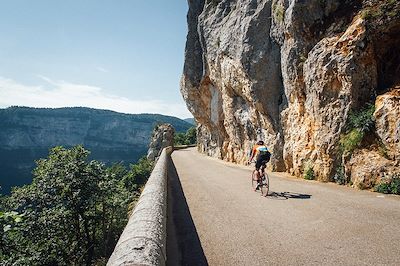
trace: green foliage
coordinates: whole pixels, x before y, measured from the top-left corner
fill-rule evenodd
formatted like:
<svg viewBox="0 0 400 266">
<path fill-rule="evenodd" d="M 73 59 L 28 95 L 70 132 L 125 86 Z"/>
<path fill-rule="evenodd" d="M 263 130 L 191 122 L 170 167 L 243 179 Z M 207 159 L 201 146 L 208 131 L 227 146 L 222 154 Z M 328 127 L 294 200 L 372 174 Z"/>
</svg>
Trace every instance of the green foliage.
<svg viewBox="0 0 400 266">
<path fill-rule="evenodd" d="M 394 17 L 400 15 L 400 9 L 398 4 L 398 0 L 382 0 L 380 4 L 374 6 L 368 7 L 361 11 L 361 18 L 365 19 L 370 21 L 379 20 L 385 17 L 393 18 Z"/>
<path fill-rule="evenodd" d="M 383 13 L 381 9 L 375 9 L 370 8 L 363 10 L 361 13 L 361 18 L 365 20 L 369 20 L 381 17 L 383 16 Z"/>
<path fill-rule="evenodd" d="M 154 166 L 154 163 L 146 158 L 147 157 L 143 157 L 137 162 L 139 163 L 130 165 L 130 171 L 126 173 L 124 177 L 123 178 L 123 183 L 126 189 L 131 192 L 139 192 L 141 186 L 143 186 L 146 182 L 151 173 L 152 170 Z"/>
<path fill-rule="evenodd" d="M 279 22 L 283 22 L 284 21 L 285 11 L 284 7 L 281 5 L 274 3 L 272 6 L 272 13 L 275 20 Z"/>
<path fill-rule="evenodd" d="M 344 167 L 340 165 L 341 166 L 337 167 L 336 172 L 334 176 L 334 181 L 338 184 L 342 185 L 346 184 L 347 180 L 346 175 L 345 177 Z"/>
<path fill-rule="evenodd" d="M 191 144 L 195 144 L 197 141 L 197 135 L 196 128 L 194 127 L 192 127 L 188 129 L 186 133 L 186 138 L 190 145 Z"/>
<path fill-rule="evenodd" d="M 369 104 L 363 109 L 357 112 L 351 112 L 349 115 L 348 123 L 348 127 L 352 129 L 356 128 L 365 133 L 372 131 L 374 129 L 375 123 L 373 116 L 373 114 L 375 110 L 375 106 L 371 104 Z"/>
<path fill-rule="evenodd" d="M 346 156 L 351 154 L 357 148 L 359 148 L 365 135 L 370 132 L 374 129 L 375 123 L 373 116 L 375 109 L 374 105 L 367 105 L 367 107 L 357 112 L 351 112 L 349 115 L 346 126 L 346 133 L 341 136 L 340 143 L 340 150 L 342 154 Z"/>
<path fill-rule="evenodd" d="M 143 174 L 149 172 L 150 165 L 142 160 L 137 167 L 133 165 L 128 172 L 120 163 L 108 168 L 96 161 L 87 161 L 89 152 L 81 146 L 77 146 L 70 149 L 56 147 L 51 150 L 48 158 L 37 161 L 32 184 L 13 190 L 11 195 L 2 199 L 0 211 L 0 244 L 0 261 L 7 265 L 89 265 L 96 261 L 104 261 L 111 253 L 127 221 L 128 204 L 133 201 L 135 196 L 133 185 L 128 191 L 125 181 L 133 176 L 143 184 L 147 178 Z M 142 172 L 141 167 L 147 168 Z"/>
<path fill-rule="evenodd" d="M 364 133 L 358 129 L 353 129 L 348 133 L 346 134 L 340 139 L 340 143 L 342 151 L 344 155 L 351 154 L 355 149 L 359 147 L 364 136 Z"/>
<path fill-rule="evenodd" d="M 388 194 L 395 194 L 400 195 L 400 174 L 395 174 L 393 177 L 388 180 L 383 181 L 374 188 L 376 192 L 378 192 Z"/>
<path fill-rule="evenodd" d="M 315 178 L 315 176 L 313 168 L 310 166 L 308 166 L 305 171 L 304 174 L 304 179 L 309 180 L 314 180 Z"/>
<path fill-rule="evenodd" d="M 339 155 L 342 159 L 341 163 L 336 170 L 335 176 L 333 177 L 335 182 L 339 184 L 346 184 L 348 181 L 344 171 L 343 160 L 351 155 L 355 149 L 360 148 L 363 142 L 364 138 L 374 130 L 375 124 L 373 114 L 375 110 L 375 106 L 370 104 L 369 103 L 366 107 L 358 111 L 354 111 L 350 113 L 346 122 L 345 131 L 340 137 L 339 146 Z"/>
<path fill-rule="evenodd" d="M 197 136 L 196 129 L 195 127 L 191 127 L 185 132 L 187 133 L 175 133 L 174 138 L 174 145 L 187 145 L 196 144 L 197 140 Z"/>
</svg>

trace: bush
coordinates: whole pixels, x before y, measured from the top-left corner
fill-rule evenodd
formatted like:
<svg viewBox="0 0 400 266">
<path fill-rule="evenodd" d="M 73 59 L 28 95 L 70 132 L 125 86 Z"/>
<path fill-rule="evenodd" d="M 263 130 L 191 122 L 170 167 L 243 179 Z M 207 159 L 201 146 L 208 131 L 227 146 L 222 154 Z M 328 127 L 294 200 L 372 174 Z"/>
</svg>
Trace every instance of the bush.
<svg viewBox="0 0 400 266">
<path fill-rule="evenodd" d="M 400 195 L 400 178 L 396 178 L 392 180 L 390 188 L 392 194 L 395 194 Z"/>
<path fill-rule="evenodd" d="M 389 194 L 395 194 L 400 195 L 400 174 L 395 174 L 391 179 L 390 177 L 390 181 L 383 181 L 374 188 L 375 191 L 380 193 Z"/>
<path fill-rule="evenodd" d="M 374 119 L 373 114 L 375 110 L 375 106 L 369 103 L 366 107 L 357 112 L 351 112 L 349 115 L 348 123 L 348 127 L 351 129 L 356 128 L 365 133 L 370 132 L 374 129 L 375 123 Z"/>
<path fill-rule="evenodd" d="M 340 140 L 340 148 L 342 152 L 342 154 L 347 155 L 352 153 L 355 149 L 359 147 L 364 137 L 364 133 L 358 129 L 352 129 L 350 132 L 342 136 Z"/>
<path fill-rule="evenodd" d="M 314 171 L 312 167 L 307 167 L 305 172 L 304 175 L 304 179 L 309 180 L 314 180 L 315 178 L 315 176 Z"/>
<path fill-rule="evenodd" d="M 285 21 L 284 20 L 285 15 L 285 11 L 284 7 L 275 3 L 272 6 L 272 12 L 274 17 L 276 21 L 281 22 Z"/>
<path fill-rule="evenodd" d="M 334 176 L 334 181 L 338 184 L 342 185 L 346 184 L 347 180 L 346 175 L 345 177 L 344 167 L 340 165 L 336 170 L 336 172 Z"/>
<path fill-rule="evenodd" d="M 346 133 L 341 135 L 340 142 L 340 150 L 341 154 L 346 156 L 351 155 L 353 151 L 357 148 L 359 148 L 364 138 L 364 136 L 373 131 L 374 127 L 375 127 L 375 123 L 373 115 L 375 109 L 374 105 L 368 104 L 367 106 L 359 111 L 353 112 L 350 113 L 347 121 L 345 129 L 346 129 Z"/>
</svg>

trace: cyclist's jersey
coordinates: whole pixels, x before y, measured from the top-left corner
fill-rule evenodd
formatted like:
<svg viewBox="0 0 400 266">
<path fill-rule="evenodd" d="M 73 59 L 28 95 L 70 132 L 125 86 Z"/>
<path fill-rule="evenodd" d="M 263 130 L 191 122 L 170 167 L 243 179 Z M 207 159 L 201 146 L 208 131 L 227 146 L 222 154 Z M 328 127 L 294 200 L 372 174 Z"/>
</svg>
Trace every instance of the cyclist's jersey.
<svg viewBox="0 0 400 266">
<path fill-rule="evenodd" d="M 264 145 L 255 145 L 252 152 L 257 158 L 263 156 L 261 157 L 267 156 L 271 155 L 270 154 L 267 147 Z"/>
<path fill-rule="evenodd" d="M 252 154 L 252 155 L 256 156 L 256 162 L 255 166 L 258 171 L 262 165 L 265 167 L 266 163 L 269 162 L 271 154 L 268 150 L 268 148 L 264 145 L 256 145 L 253 147 Z"/>
</svg>

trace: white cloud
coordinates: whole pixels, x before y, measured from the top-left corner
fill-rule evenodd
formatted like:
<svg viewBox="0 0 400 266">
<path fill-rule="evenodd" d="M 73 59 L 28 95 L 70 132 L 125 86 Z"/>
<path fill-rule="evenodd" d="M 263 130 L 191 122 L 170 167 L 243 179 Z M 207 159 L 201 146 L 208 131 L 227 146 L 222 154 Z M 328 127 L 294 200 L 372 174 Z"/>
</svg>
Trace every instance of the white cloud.
<svg viewBox="0 0 400 266">
<path fill-rule="evenodd" d="M 59 108 L 57 107 L 78 107 L 76 106 L 113 110 L 118 112 L 138 114 L 139 113 L 155 113 L 174 116 L 182 118 L 192 117 L 184 104 L 168 103 L 161 99 L 149 100 L 134 100 L 118 96 L 105 93 L 102 88 L 88 85 L 75 84 L 64 81 L 55 81 L 43 76 L 37 76 L 41 79 L 46 82 L 46 86 L 29 86 L 21 84 L 11 79 L 0 77 L 0 107 L 19 106 Z"/>
<path fill-rule="evenodd" d="M 106 69 L 102 67 L 98 66 L 97 65 L 96 70 L 103 73 L 108 73 L 110 72 Z"/>
</svg>

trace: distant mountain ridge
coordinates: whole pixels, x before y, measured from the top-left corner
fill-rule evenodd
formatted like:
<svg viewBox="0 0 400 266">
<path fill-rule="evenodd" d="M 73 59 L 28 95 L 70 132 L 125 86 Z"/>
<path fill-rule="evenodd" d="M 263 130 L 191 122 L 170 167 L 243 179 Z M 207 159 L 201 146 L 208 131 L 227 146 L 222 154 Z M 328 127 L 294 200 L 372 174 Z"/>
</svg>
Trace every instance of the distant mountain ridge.
<svg viewBox="0 0 400 266">
<path fill-rule="evenodd" d="M 124 114 L 111 111 L 80 107 L 66 108 L 45 108 L 11 107 L 4 109 L 0 109 L 0 184 L 3 188 L 2 193 L 7 193 L 11 186 L 29 183 L 31 179 L 30 173 L 34 166 L 34 160 L 47 156 L 48 150 L 52 147 L 60 145 L 65 147 L 69 147 L 80 144 L 91 151 L 91 158 L 107 163 L 122 162 L 126 164 L 136 162 L 138 158 L 146 154 L 154 125 L 161 123 L 167 123 L 172 124 L 177 132 L 184 132 L 193 125 L 178 118 L 156 114 Z"/>
<path fill-rule="evenodd" d="M 194 118 L 185 118 L 187 119 L 182 119 L 185 121 L 193 125 L 197 124 L 196 123 Z"/>
</svg>

